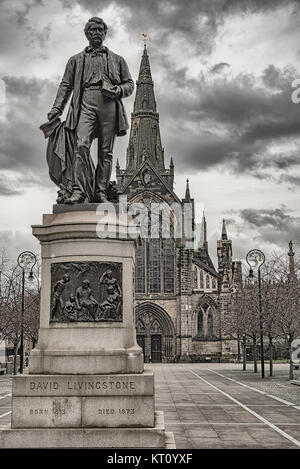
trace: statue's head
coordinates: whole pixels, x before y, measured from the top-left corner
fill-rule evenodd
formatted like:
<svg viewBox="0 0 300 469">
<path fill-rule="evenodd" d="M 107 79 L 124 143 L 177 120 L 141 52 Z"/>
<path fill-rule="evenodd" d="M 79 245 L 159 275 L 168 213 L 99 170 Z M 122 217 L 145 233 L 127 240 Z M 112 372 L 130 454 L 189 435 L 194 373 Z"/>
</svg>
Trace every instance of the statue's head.
<svg viewBox="0 0 300 469">
<path fill-rule="evenodd" d="M 107 272 L 106 273 L 108 278 L 112 278 L 112 271 L 111 270 L 107 270 Z"/>
<path fill-rule="evenodd" d="M 105 22 L 100 18 L 96 17 L 92 17 L 86 24 L 84 30 L 86 36 L 91 45 L 95 47 L 97 46 L 101 46 L 105 38 L 107 31 L 108 28 Z"/>
<path fill-rule="evenodd" d="M 63 282 L 66 283 L 70 281 L 70 276 L 68 274 L 64 274 L 63 277 Z"/>
<path fill-rule="evenodd" d="M 88 279 L 84 279 L 86 280 L 83 280 L 82 285 L 84 289 L 85 287 L 85 289 L 89 287 L 90 283 Z"/>
</svg>

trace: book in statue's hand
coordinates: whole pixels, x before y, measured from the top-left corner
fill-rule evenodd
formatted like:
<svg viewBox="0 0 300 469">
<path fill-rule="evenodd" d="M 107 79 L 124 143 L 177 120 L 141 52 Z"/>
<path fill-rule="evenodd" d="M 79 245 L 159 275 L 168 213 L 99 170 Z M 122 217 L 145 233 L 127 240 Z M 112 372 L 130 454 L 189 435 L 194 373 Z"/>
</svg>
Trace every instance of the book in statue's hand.
<svg viewBox="0 0 300 469">
<path fill-rule="evenodd" d="M 115 99 L 116 97 L 116 86 L 111 84 L 108 82 L 104 80 L 103 79 L 102 88 L 102 93 L 106 96 L 112 99 Z"/>
</svg>

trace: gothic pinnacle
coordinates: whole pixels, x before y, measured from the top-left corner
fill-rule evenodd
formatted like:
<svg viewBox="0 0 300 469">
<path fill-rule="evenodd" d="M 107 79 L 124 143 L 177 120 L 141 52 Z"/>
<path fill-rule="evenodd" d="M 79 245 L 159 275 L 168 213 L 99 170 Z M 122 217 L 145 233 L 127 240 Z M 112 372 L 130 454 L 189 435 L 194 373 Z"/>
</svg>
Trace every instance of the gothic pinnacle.
<svg viewBox="0 0 300 469">
<path fill-rule="evenodd" d="M 189 200 L 191 199 L 189 185 L 189 179 L 187 179 L 186 182 L 186 186 L 185 199 Z"/>
<path fill-rule="evenodd" d="M 226 240 L 228 239 L 227 234 L 226 228 L 225 219 L 223 219 L 222 228 L 222 237 L 221 235 L 222 240 Z"/>
</svg>

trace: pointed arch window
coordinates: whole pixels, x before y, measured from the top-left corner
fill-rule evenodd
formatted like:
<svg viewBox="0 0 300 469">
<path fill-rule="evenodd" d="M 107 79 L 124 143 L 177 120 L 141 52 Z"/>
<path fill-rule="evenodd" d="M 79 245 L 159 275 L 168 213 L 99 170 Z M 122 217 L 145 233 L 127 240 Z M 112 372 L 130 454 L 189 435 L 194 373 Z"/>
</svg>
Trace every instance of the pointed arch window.
<svg viewBox="0 0 300 469">
<path fill-rule="evenodd" d="M 214 277 L 212 280 L 212 289 L 216 289 L 216 281 Z"/>
<path fill-rule="evenodd" d="M 160 239 L 151 239 L 148 244 L 148 269 L 149 291 L 151 293 L 159 293 L 161 289 L 160 263 L 161 260 L 160 255 Z"/>
<path fill-rule="evenodd" d="M 197 289 L 198 287 L 198 270 L 196 266 L 194 268 L 194 288 Z"/>
<path fill-rule="evenodd" d="M 200 289 L 204 289 L 204 275 L 202 269 L 200 272 Z"/>
<path fill-rule="evenodd" d="M 201 308 L 198 313 L 197 322 L 197 326 L 198 336 L 202 337 L 203 335 L 204 337 L 204 324 L 203 315 L 203 311 Z"/>
<path fill-rule="evenodd" d="M 209 310 L 207 318 L 207 335 L 211 337 L 214 335 L 213 324 L 213 314 L 212 310 Z"/>
<path fill-rule="evenodd" d="M 137 247 L 136 252 L 136 257 L 135 274 L 135 278 L 136 292 L 139 293 L 144 293 L 145 291 L 145 246 L 143 242 L 142 245 Z"/>
<path fill-rule="evenodd" d="M 162 239 L 163 245 L 163 255 L 164 277 L 164 293 L 174 293 L 174 264 L 175 250 L 174 239 L 170 238 Z"/>
<path fill-rule="evenodd" d="M 210 276 L 208 275 L 206 275 L 206 289 L 210 289 Z"/>
<path fill-rule="evenodd" d="M 144 216 L 148 219 L 147 232 L 142 231 L 146 225 L 143 220 L 141 223 L 142 233 L 142 245 L 137 248 L 136 253 L 135 276 L 136 293 L 157 293 L 174 294 L 175 289 L 176 243 L 174 237 L 174 229 L 172 219 L 172 211 L 171 214 L 171 223 L 167 217 L 165 218 L 162 213 L 158 212 L 158 217 L 152 217 L 153 211 L 150 214 L 150 207 L 152 202 L 156 202 L 155 199 L 145 197 L 142 203 L 149 208 L 149 212 Z"/>
</svg>

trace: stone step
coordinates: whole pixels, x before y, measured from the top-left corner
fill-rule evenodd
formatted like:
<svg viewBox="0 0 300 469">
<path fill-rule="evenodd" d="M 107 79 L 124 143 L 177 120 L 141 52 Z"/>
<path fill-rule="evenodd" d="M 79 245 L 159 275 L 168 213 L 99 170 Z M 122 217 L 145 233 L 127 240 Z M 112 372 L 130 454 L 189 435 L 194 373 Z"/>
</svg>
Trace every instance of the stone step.
<svg viewBox="0 0 300 469">
<path fill-rule="evenodd" d="M 166 448 L 167 444 L 174 448 L 174 439 L 170 434 L 165 432 L 164 417 L 161 411 L 155 412 L 155 426 L 151 428 L 48 428 L 37 429 L 29 428 L 16 429 L 9 427 L 0 430 L 0 447 L 4 449 L 13 448 L 78 448 Z"/>
</svg>

